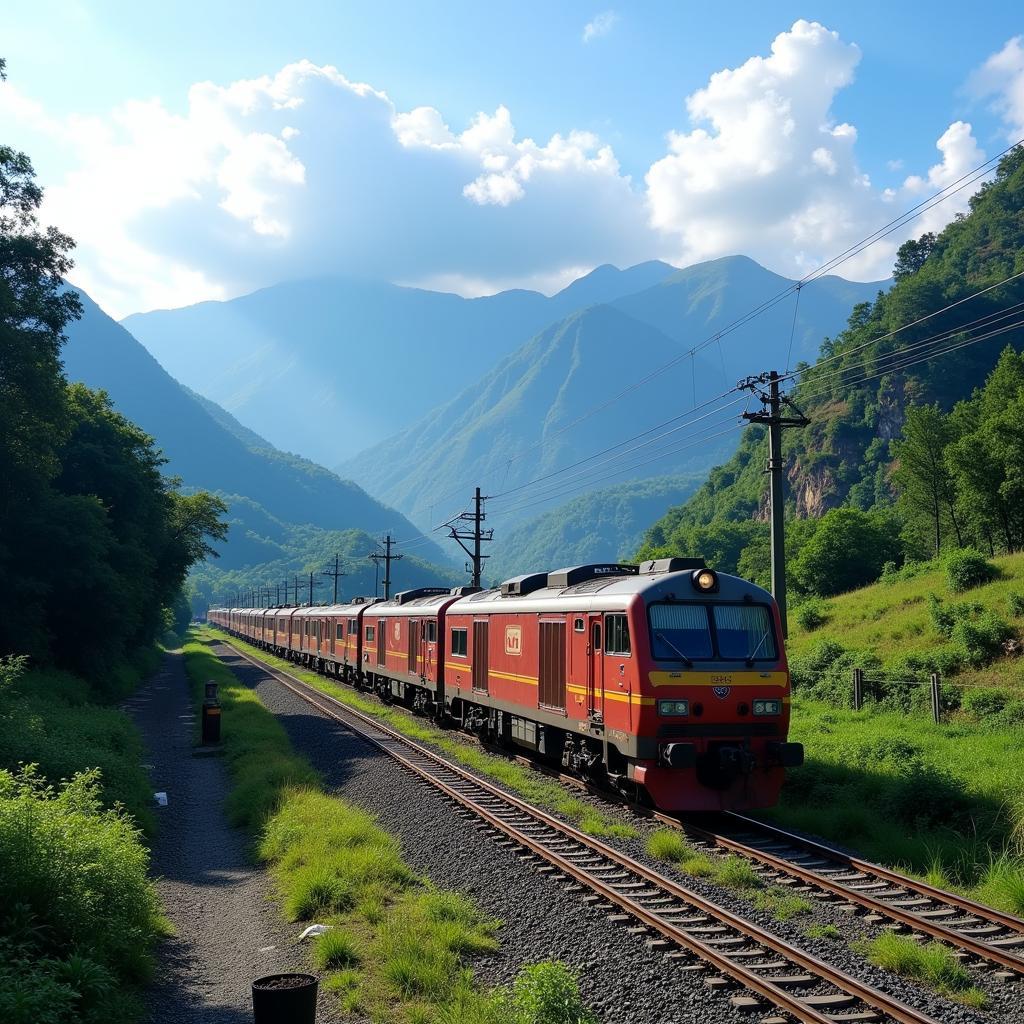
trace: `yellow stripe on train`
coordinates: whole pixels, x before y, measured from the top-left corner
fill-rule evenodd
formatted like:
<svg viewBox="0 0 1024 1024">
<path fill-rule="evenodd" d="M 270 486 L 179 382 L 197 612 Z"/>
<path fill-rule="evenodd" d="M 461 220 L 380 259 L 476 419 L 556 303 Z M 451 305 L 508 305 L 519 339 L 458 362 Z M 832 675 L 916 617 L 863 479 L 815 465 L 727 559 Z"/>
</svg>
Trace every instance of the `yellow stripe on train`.
<svg viewBox="0 0 1024 1024">
<path fill-rule="evenodd" d="M 653 687 L 672 686 L 770 686 L 784 687 L 788 685 L 788 673 L 778 671 L 720 672 L 692 671 L 658 671 L 649 673 L 649 681 Z"/>
</svg>

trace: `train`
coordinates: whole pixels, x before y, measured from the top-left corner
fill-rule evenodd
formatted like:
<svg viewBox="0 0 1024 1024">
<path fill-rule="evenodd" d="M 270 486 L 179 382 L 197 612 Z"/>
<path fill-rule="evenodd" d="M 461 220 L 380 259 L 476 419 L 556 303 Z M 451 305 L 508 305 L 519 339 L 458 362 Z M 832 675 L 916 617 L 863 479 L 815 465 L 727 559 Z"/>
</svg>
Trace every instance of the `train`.
<svg viewBox="0 0 1024 1024">
<path fill-rule="evenodd" d="M 468 730 L 490 744 L 518 750 L 668 813 L 763 809 L 776 803 L 787 769 L 803 764 L 803 745 L 788 740 L 791 687 L 778 607 L 770 594 L 749 581 L 708 568 L 703 559 L 672 557 L 637 564 L 599 563 L 520 575 L 490 589 L 429 587 L 407 590 L 387 599 L 359 598 L 333 605 L 209 609 L 207 621 L 258 647 L 446 724 Z"/>
</svg>

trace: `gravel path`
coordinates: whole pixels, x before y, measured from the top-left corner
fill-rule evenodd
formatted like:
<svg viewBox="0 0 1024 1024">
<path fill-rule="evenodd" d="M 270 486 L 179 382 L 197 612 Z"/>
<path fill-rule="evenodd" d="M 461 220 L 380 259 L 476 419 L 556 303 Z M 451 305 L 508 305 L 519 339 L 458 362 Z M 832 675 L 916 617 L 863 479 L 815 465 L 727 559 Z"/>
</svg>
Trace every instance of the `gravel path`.
<svg viewBox="0 0 1024 1024">
<path fill-rule="evenodd" d="M 607 922 L 604 913 L 588 909 L 554 883 L 519 861 L 516 853 L 496 845 L 485 831 L 453 814 L 449 805 L 429 788 L 407 777 L 391 760 L 319 712 L 224 645 L 213 648 L 281 720 L 293 742 L 339 794 L 376 814 L 384 828 L 401 838 L 408 863 L 440 885 L 470 894 L 484 911 L 502 920 L 500 952 L 474 960 L 475 972 L 484 983 L 507 983 L 525 963 L 548 958 L 561 959 L 580 972 L 584 998 L 608 1021 L 624 1024 L 748 1021 L 752 1018 L 733 1011 L 724 996 L 709 993 L 700 974 L 681 970 L 661 955 L 647 950 L 642 940 Z M 944 1024 L 973 1024 L 999 1016 L 1005 1021 L 1024 1022 L 1020 985 L 992 985 L 984 968 L 974 974 L 992 998 L 991 1016 L 942 998 L 870 965 L 841 942 L 808 939 L 799 924 L 778 922 L 737 895 L 701 880 L 679 875 L 681 881 L 729 909 L 753 920 L 860 978 L 928 1012 Z M 835 920 L 845 936 L 873 931 L 822 907 L 815 915 L 818 920 Z M 640 840 L 614 841 L 638 859 L 651 863 Z M 657 869 L 674 875 L 669 865 L 652 863 Z M 646 826 L 632 821 L 644 833 Z"/>
<path fill-rule="evenodd" d="M 142 734 L 149 752 L 154 790 L 167 792 L 169 806 L 157 808 L 158 829 L 152 845 L 152 869 L 163 905 L 176 933 L 160 946 L 155 982 L 147 992 L 144 1020 L 158 1024 L 236 1024 L 252 1021 L 250 983 L 254 978 L 281 970 L 308 970 L 304 949 L 293 944 L 297 927 L 284 924 L 265 873 L 255 868 L 247 852 L 247 834 L 229 825 L 222 806 L 230 787 L 226 769 L 219 757 L 193 757 L 195 720 L 181 653 L 168 653 L 158 674 L 125 705 Z M 320 1022 L 332 1021 L 329 996 L 321 993 Z"/>
</svg>

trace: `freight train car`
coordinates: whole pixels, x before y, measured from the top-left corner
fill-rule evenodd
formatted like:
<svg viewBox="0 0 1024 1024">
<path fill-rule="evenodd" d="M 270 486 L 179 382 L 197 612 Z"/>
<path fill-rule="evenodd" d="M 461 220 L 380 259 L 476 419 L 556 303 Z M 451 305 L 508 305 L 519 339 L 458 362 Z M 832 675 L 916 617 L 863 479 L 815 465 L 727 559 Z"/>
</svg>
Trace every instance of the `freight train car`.
<svg viewBox="0 0 1024 1024">
<path fill-rule="evenodd" d="M 299 633 L 276 651 L 423 713 L 462 726 L 494 744 L 532 751 L 538 758 L 611 785 L 632 797 L 671 811 L 740 810 L 774 805 L 787 768 L 803 763 L 802 746 L 788 741 L 790 683 L 777 608 L 770 594 L 747 581 L 707 569 L 702 560 L 673 558 L 636 565 L 596 564 L 520 576 L 490 590 L 426 588 L 397 595 L 393 600 L 287 610 Z M 209 619 L 267 647 L 267 624 L 251 611 L 214 609 Z"/>
</svg>

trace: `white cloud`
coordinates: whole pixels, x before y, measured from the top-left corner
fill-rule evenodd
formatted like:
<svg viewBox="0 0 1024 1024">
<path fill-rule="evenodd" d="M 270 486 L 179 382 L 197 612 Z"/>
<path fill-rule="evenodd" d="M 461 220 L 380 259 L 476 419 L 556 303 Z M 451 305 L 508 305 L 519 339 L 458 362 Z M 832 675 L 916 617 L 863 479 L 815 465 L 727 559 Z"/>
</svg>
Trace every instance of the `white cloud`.
<svg viewBox="0 0 1024 1024">
<path fill-rule="evenodd" d="M 886 165 L 890 171 L 896 172 L 904 168 L 904 160 L 900 158 L 887 160 Z"/>
<path fill-rule="evenodd" d="M 993 104 L 1007 126 L 1007 139 L 1014 144 L 1024 137 L 1024 36 L 1017 36 L 1010 39 L 1001 50 L 991 56 L 971 77 L 968 83 L 968 90 L 977 98 L 993 97 Z"/>
<path fill-rule="evenodd" d="M 851 85 L 860 57 L 860 48 L 819 24 L 800 20 L 773 41 L 770 56 L 754 56 L 737 68 L 719 71 L 685 102 L 693 128 L 668 134 L 668 154 L 653 164 L 646 176 L 651 224 L 677 241 L 676 261 L 691 262 L 731 252 L 743 252 L 776 269 L 796 275 L 808 272 L 893 217 L 892 205 L 920 196 L 924 179 L 910 178 L 900 191 L 878 191 L 858 165 L 855 152 L 857 129 L 834 119 L 831 108 L 838 91 Z M 957 122 L 938 140 L 944 161 L 929 172 L 928 185 L 946 184 L 961 173 L 966 161 L 980 155 L 968 125 Z M 862 278 L 883 277 L 890 272 L 896 247 L 909 235 L 928 229 L 917 221 L 902 234 L 875 245 L 842 266 L 841 274 Z M 928 222 L 946 222 L 966 205 L 966 195 L 936 207 Z"/>
<path fill-rule="evenodd" d="M 775 38 L 769 54 L 717 72 L 685 101 L 690 124 L 667 135 L 667 153 L 651 165 L 642 184 L 624 174 L 611 147 L 593 133 L 569 130 L 539 141 L 520 134 L 507 107 L 477 114 L 466 126 L 453 126 L 432 106 L 397 110 L 384 91 L 346 79 L 336 68 L 300 61 L 272 74 L 227 84 L 194 84 L 180 114 L 156 100 L 126 102 L 103 117 L 57 119 L 7 83 L 0 86 L 4 138 L 32 152 L 32 139 L 62 148 L 71 171 L 47 185 L 45 216 L 79 240 L 74 280 L 116 314 L 239 294 L 282 280 L 336 272 L 480 293 L 514 285 L 553 290 L 578 274 L 606 261 L 624 265 L 659 257 L 678 265 L 743 252 L 781 273 L 800 277 L 984 159 L 968 124 L 956 121 L 936 142 L 941 159 L 924 174 L 909 175 L 899 188 L 876 189 L 857 162 L 857 129 L 833 117 L 834 98 L 853 83 L 861 51 L 819 24 L 799 21 Z M 842 275 L 871 280 L 889 275 L 896 248 L 907 236 L 939 228 L 966 206 L 966 192 L 841 267 Z M 1017 118 L 1022 48 L 1018 38 L 989 60 L 972 81 L 977 95 L 996 96 L 1008 124 Z"/>
<path fill-rule="evenodd" d="M 584 44 L 590 43 L 593 39 L 608 35 L 619 20 L 618 14 L 612 10 L 608 10 L 597 15 L 585 25 L 582 35 L 582 40 Z"/>
</svg>

